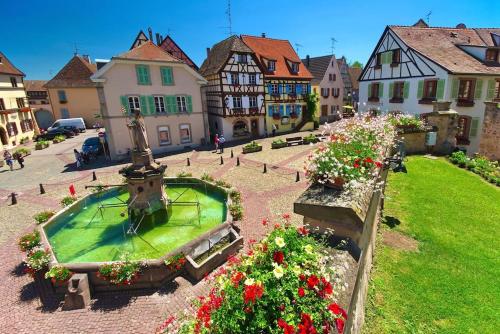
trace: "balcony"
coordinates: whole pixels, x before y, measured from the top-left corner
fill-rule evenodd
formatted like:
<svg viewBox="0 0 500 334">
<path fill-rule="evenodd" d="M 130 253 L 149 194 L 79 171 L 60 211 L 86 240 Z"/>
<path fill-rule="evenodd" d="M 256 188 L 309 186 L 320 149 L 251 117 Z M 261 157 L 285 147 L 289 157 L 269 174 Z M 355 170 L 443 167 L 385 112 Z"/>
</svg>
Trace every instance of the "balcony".
<svg viewBox="0 0 500 334">
<path fill-rule="evenodd" d="M 457 99 L 456 105 L 462 107 L 473 107 L 474 105 L 474 101 L 469 99 Z"/>
</svg>

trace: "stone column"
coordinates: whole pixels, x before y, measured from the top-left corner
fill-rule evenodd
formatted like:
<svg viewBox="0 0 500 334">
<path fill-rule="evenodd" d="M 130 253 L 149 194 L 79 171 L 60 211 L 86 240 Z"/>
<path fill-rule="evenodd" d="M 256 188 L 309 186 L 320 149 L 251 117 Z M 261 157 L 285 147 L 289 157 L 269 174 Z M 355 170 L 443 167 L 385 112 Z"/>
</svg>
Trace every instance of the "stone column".
<svg viewBox="0 0 500 334">
<path fill-rule="evenodd" d="M 482 130 L 480 138 L 479 151 L 480 155 L 486 156 L 489 160 L 500 160 L 500 103 L 494 102 L 485 102 L 485 110 Z"/>
<path fill-rule="evenodd" d="M 458 130 L 458 114 L 456 111 L 449 109 L 451 102 L 434 102 L 433 107 L 433 112 L 427 114 L 428 125 L 432 126 L 437 128 L 437 137 L 436 144 L 433 150 L 433 153 L 444 155 L 450 154 L 456 148 L 456 137 Z"/>
</svg>

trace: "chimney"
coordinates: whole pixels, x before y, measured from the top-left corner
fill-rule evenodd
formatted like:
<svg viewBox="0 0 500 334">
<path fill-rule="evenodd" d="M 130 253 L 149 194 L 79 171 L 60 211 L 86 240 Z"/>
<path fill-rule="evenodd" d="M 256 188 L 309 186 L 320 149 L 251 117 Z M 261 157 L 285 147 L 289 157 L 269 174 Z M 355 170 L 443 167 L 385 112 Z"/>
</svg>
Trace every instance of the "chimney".
<svg viewBox="0 0 500 334">
<path fill-rule="evenodd" d="M 466 25 L 464 23 L 460 23 L 456 25 L 456 28 L 459 29 L 466 29 Z"/>
<path fill-rule="evenodd" d="M 149 26 L 148 31 L 149 39 L 152 43 L 153 41 L 153 35 L 152 30 Z"/>
<path fill-rule="evenodd" d="M 263 38 L 266 38 L 266 33 L 265 32 L 261 34 L 262 39 Z"/>
<path fill-rule="evenodd" d="M 207 58 L 209 56 L 210 52 L 210 48 L 208 47 L 206 48 Z"/>
<path fill-rule="evenodd" d="M 156 42 L 158 46 L 161 44 L 161 38 L 159 33 L 156 33 Z"/>
<path fill-rule="evenodd" d="M 87 62 L 90 64 L 91 63 L 90 56 L 88 55 L 82 55 L 82 58 Z"/>
<path fill-rule="evenodd" d="M 309 67 L 310 65 L 310 56 L 308 55 L 306 55 L 306 66 Z"/>
</svg>

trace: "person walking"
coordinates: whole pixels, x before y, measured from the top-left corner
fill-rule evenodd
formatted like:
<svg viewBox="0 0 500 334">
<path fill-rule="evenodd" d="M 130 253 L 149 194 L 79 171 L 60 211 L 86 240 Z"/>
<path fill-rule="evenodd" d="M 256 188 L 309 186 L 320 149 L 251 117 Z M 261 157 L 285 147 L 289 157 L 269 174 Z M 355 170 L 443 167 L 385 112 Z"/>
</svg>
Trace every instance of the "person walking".
<svg viewBox="0 0 500 334">
<path fill-rule="evenodd" d="M 6 163 L 10 168 L 11 171 L 13 171 L 13 158 L 11 154 L 8 150 L 4 150 L 4 152 L 3 156 Z"/>
<path fill-rule="evenodd" d="M 272 127 L 272 136 L 273 138 L 276 134 L 277 129 L 276 124 L 273 124 Z"/>
<path fill-rule="evenodd" d="M 76 167 L 79 168 L 81 167 L 81 162 L 82 158 L 80 153 L 79 153 L 77 149 L 74 149 L 74 153 L 76 162 Z"/>
<path fill-rule="evenodd" d="M 223 134 L 221 134 L 221 136 L 219 138 L 219 144 L 220 152 L 222 155 L 224 148 L 225 139 Z"/>
<path fill-rule="evenodd" d="M 219 146 L 219 138 L 218 134 L 215 134 L 214 141 L 215 145 L 215 149 L 214 153 L 217 153 Z"/>
<path fill-rule="evenodd" d="M 17 153 L 16 158 L 16 159 L 19 164 L 22 170 L 23 167 L 24 169 L 24 159 L 21 153 Z"/>
</svg>

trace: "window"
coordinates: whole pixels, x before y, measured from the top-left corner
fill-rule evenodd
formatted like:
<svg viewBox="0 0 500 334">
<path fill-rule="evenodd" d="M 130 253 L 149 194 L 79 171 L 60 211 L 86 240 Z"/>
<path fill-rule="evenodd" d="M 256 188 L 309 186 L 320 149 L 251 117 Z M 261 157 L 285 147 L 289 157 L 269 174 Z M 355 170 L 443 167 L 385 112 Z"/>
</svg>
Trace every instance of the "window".
<svg viewBox="0 0 500 334">
<path fill-rule="evenodd" d="M 177 101 L 177 106 L 178 112 L 187 112 L 187 108 L 186 97 L 184 96 L 178 96 L 176 97 Z"/>
<path fill-rule="evenodd" d="M 131 113 L 135 111 L 136 109 L 140 110 L 140 106 L 139 97 L 137 96 L 130 96 L 128 97 L 129 109 Z"/>
<path fill-rule="evenodd" d="M 382 66 L 382 55 L 381 53 L 377 53 L 376 56 L 376 62 L 375 67 L 378 68 Z"/>
<path fill-rule="evenodd" d="M 249 74 L 249 84 L 252 85 L 256 85 L 256 74 Z"/>
<path fill-rule="evenodd" d="M 5 110 L 5 106 L 3 98 L 0 98 L 0 110 Z"/>
<path fill-rule="evenodd" d="M 279 95 L 279 91 L 278 84 L 271 84 L 271 90 L 270 94 L 273 95 Z"/>
<path fill-rule="evenodd" d="M 486 52 L 485 60 L 491 62 L 498 62 L 498 60 L 499 50 L 495 49 L 487 49 Z"/>
<path fill-rule="evenodd" d="M 321 96 L 326 98 L 327 97 L 329 96 L 329 88 L 321 88 Z"/>
<path fill-rule="evenodd" d="M 274 60 L 269 60 L 268 63 L 268 71 L 273 72 L 275 71 L 275 67 L 276 63 Z"/>
<path fill-rule="evenodd" d="M 258 107 L 257 102 L 257 97 L 255 96 L 249 96 L 249 107 L 252 108 L 256 108 Z"/>
<path fill-rule="evenodd" d="M 160 72 L 162 81 L 162 85 L 166 86 L 167 85 L 172 85 L 174 84 L 173 75 L 173 69 L 170 67 L 166 67 L 162 66 L 161 68 L 160 66 Z"/>
<path fill-rule="evenodd" d="M 158 113 L 163 113 L 166 111 L 165 108 L 164 97 L 162 96 L 154 96 L 155 110 Z"/>
<path fill-rule="evenodd" d="M 242 120 L 237 120 L 233 125 L 233 136 L 238 137 L 245 136 L 249 134 L 248 127 L 246 122 Z"/>
<path fill-rule="evenodd" d="M 294 63 L 296 62 L 292 63 L 291 64 L 291 69 L 292 73 L 298 73 L 299 71 L 299 63 Z"/>
<path fill-rule="evenodd" d="M 16 98 L 17 107 L 20 108 L 24 108 L 25 106 L 24 98 Z"/>
<path fill-rule="evenodd" d="M 370 89 L 368 101 L 379 101 L 379 91 L 380 83 L 372 83 Z"/>
<path fill-rule="evenodd" d="M 399 49 L 395 49 L 393 50 L 392 51 L 392 64 L 399 64 L 401 61 L 401 50 Z"/>
<path fill-rule="evenodd" d="M 64 90 L 58 90 L 58 94 L 59 102 L 62 103 L 66 103 L 67 101 L 67 99 L 66 94 Z"/>
<path fill-rule="evenodd" d="M 460 79 L 459 84 L 458 96 L 458 100 L 467 101 L 471 101 L 473 100 L 474 92 L 474 81 L 476 80 L 470 79 Z"/>
<path fill-rule="evenodd" d="M 458 120 L 458 131 L 456 136 L 457 140 L 457 144 L 466 145 L 470 144 L 469 137 L 470 121 L 470 117 L 466 116 L 460 116 Z"/>
<path fill-rule="evenodd" d="M 496 80 L 495 83 L 494 93 L 493 98 L 495 100 L 499 100 L 500 98 L 500 80 Z M 2 105 L 3 101 L 0 101 L 0 106 Z"/>
<path fill-rule="evenodd" d="M 9 134 L 10 137 L 14 136 L 18 134 L 17 124 L 14 122 L 10 122 L 8 123 L 7 124 L 7 130 Z"/>
<path fill-rule="evenodd" d="M 233 109 L 238 109 L 242 108 L 242 101 L 241 97 L 237 96 L 235 96 L 231 99 L 233 99 Z"/>
<path fill-rule="evenodd" d="M 290 95 L 296 95 L 296 86 L 293 84 L 287 84 L 287 93 Z"/>
<path fill-rule="evenodd" d="M 309 88 L 308 84 L 302 84 L 302 90 L 301 88 L 302 94 L 303 95 L 305 95 L 309 93 L 308 87 Z M 316 94 L 316 91 L 315 92 Z"/>
<path fill-rule="evenodd" d="M 10 79 L 12 87 L 18 87 L 18 85 L 16 77 L 10 77 Z"/>
<path fill-rule="evenodd" d="M 238 62 L 241 63 L 247 63 L 247 55 L 245 54 L 239 54 L 238 57 Z"/>
<path fill-rule="evenodd" d="M 61 118 L 65 119 L 70 118 L 70 116 L 69 112 L 67 108 L 61 108 L 60 110 L 61 114 Z"/>
<path fill-rule="evenodd" d="M 395 82 L 393 88 L 392 94 L 392 98 L 390 102 L 403 102 L 404 92 L 404 82 Z"/>
<path fill-rule="evenodd" d="M 438 81 L 436 80 L 426 80 L 428 81 L 424 81 L 423 92 L 423 97 L 424 99 L 428 99 L 435 100 L 436 98 L 437 89 L 437 85 Z"/>
<path fill-rule="evenodd" d="M 239 85 L 239 77 L 238 73 L 232 73 L 230 74 L 231 80 L 231 84 L 234 85 Z"/>
<path fill-rule="evenodd" d="M 330 109 L 331 109 L 330 112 L 332 114 L 334 114 L 336 111 L 336 106 L 332 105 Z"/>
<path fill-rule="evenodd" d="M 190 124 L 182 124 L 179 126 L 180 130 L 180 137 L 181 143 L 190 143 L 192 142 L 191 133 L 191 129 Z"/>
<path fill-rule="evenodd" d="M 159 145 L 161 146 L 170 145 L 171 143 L 170 131 L 168 126 L 159 126 L 158 129 Z"/>
<path fill-rule="evenodd" d="M 137 83 L 139 85 L 151 85 L 151 81 L 149 67 L 148 65 L 136 65 L 136 69 Z"/>
<path fill-rule="evenodd" d="M 323 117 L 327 117 L 328 115 L 328 105 L 321 105 L 321 116 Z"/>
</svg>

